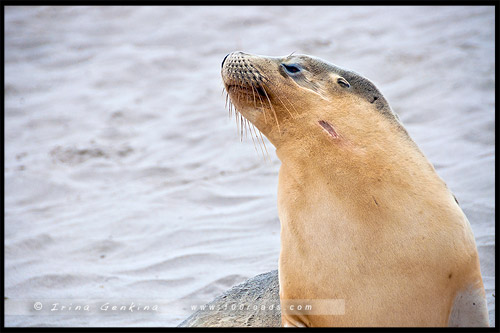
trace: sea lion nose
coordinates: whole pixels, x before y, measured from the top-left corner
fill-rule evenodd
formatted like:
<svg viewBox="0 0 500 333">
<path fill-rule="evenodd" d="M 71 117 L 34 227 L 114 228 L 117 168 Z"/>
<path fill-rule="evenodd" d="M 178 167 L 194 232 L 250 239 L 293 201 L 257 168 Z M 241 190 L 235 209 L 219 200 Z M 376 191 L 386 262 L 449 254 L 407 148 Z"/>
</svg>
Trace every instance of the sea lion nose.
<svg viewBox="0 0 500 333">
<path fill-rule="evenodd" d="M 229 55 L 229 52 L 224 58 L 222 62 L 221 67 L 223 67 L 223 65 L 226 59 Z"/>
</svg>

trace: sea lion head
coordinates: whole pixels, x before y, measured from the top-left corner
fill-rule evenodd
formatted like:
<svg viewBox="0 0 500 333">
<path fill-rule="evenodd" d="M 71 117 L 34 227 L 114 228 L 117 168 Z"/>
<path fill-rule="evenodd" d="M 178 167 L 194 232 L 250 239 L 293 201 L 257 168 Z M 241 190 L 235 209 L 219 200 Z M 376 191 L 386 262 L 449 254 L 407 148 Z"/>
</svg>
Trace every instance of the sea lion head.
<svg viewBox="0 0 500 333">
<path fill-rule="evenodd" d="M 254 55 L 242 52 L 232 52 L 223 59 L 221 73 L 224 85 L 231 102 L 235 109 L 254 125 L 279 149 L 282 145 L 296 140 L 313 145 L 319 140 L 329 140 L 333 143 L 365 144 L 367 135 L 377 130 L 379 122 L 383 122 L 405 132 L 397 116 L 391 109 L 386 100 L 373 83 L 355 72 L 343 69 L 317 57 L 299 54 L 280 57 L 273 57 Z"/>
</svg>

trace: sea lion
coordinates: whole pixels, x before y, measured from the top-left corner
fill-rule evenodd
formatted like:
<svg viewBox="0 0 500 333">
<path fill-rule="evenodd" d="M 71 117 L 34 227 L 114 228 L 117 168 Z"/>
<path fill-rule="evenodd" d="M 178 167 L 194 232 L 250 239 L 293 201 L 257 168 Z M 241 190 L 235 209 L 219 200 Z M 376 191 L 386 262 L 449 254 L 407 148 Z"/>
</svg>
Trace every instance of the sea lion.
<svg viewBox="0 0 500 333">
<path fill-rule="evenodd" d="M 177 326 L 180 327 L 279 327 L 281 323 L 281 318 L 279 292 L 278 275 L 277 269 L 269 272 L 258 275 L 238 285 L 234 286 L 205 305 L 205 306 L 192 314 Z"/>
<path fill-rule="evenodd" d="M 410 137 L 399 119 L 375 85 L 357 73 L 343 69 L 318 58 L 305 55 L 270 57 L 234 52 L 224 57 L 221 74 L 232 107 L 270 140 L 281 162 L 278 190 L 278 213 L 281 224 L 281 246 L 278 271 L 281 308 L 281 322 L 283 326 L 488 326 L 488 315 L 476 244 L 469 222 L 444 182 Z M 298 302 L 305 307 L 300 310 L 290 308 Z M 308 303 L 312 308 L 304 309 Z"/>
</svg>

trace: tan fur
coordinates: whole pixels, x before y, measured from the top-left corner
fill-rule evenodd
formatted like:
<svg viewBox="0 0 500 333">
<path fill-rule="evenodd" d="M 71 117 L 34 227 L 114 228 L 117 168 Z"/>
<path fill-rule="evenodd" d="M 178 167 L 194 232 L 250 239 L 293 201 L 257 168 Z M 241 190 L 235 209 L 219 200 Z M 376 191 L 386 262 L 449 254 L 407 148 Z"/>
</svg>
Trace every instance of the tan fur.
<svg viewBox="0 0 500 333">
<path fill-rule="evenodd" d="M 366 79 L 312 57 L 294 56 L 281 58 L 261 57 L 238 52 L 228 56 L 223 65 L 222 76 L 232 102 L 238 111 L 255 125 L 273 144 L 282 163 L 279 174 L 278 209 L 281 225 L 281 249 L 279 261 L 280 300 L 285 305 L 287 299 L 345 299 L 345 315 L 298 315 L 282 312 L 282 326 L 415 326 L 488 325 L 487 313 L 477 251 L 473 234 L 468 221 L 445 184 L 412 140 L 379 92 Z M 467 290 L 467 299 L 482 299 L 482 304 L 475 313 L 462 304 L 459 296 Z M 301 76 L 283 75 L 282 63 L 303 64 Z M 470 312 L 475 319 L 457 320 L 457 308 Z M 319 125 L 318 121 L 325 121 L 333 127 L 338 137 L 332 136 Z M 259 101 L 255 87 L 261 85 L 269 95 Z M 345 77 L 352 87 L 346 88 L 337 83 L 339 77 Z M 229 87 L 235 84 L 253 88 L 246 90 Z"/>
</svg>

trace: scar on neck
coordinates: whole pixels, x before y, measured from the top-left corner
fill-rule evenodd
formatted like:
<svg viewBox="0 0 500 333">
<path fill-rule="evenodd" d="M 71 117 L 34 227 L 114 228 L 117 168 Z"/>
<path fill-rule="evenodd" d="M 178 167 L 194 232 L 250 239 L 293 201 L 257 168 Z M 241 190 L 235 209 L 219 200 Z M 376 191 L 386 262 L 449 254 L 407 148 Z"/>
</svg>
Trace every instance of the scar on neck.
<svg viewBox="0 0 500 333">
<path fill-rule="evenodd" d="M 319 125 L 330 135 L 335 139 L 339 138 L 339 136 L 331 124 L 326 121 L 322 120 L 318 121 Z"/>
</svg>

